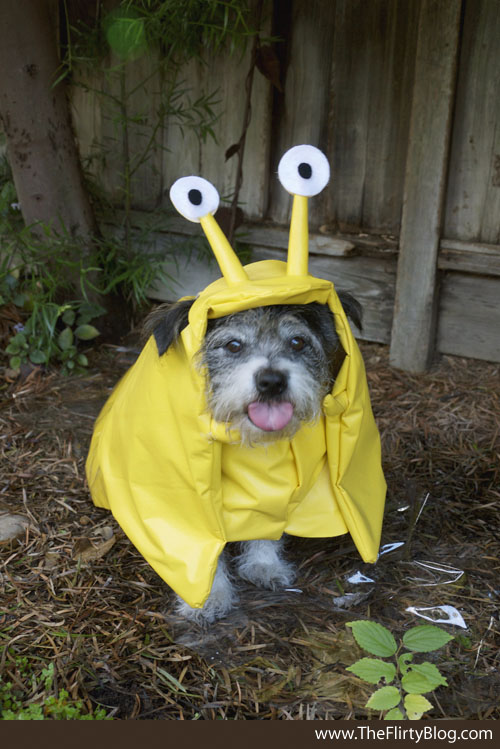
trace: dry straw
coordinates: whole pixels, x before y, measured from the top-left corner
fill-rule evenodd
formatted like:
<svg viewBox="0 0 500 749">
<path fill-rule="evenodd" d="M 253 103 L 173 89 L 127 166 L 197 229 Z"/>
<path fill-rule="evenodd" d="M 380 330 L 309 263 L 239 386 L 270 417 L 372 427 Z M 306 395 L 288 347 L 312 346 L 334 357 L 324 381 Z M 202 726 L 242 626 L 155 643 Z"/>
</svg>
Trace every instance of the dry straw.
<svg viewBox="0 0 500 749">
<path fill-rule="evenodd" d="M 419 622 L 407 607 L 453 605 L 463 614 L 468 630 L 448 629 L 458 635 L 438 663 L 451 687 L 439 690 L 433 718 L 498 719 L 498 629 L 491 617 L 498 611 L 500 539 L 498 524 L 500 427 L 499 365 L 445 356 L 431 373 L 415 377 L 389 368 L 386 348 L 373 344 L 363 344 L 372 400 L 382 437 L 385 469 L 389 488 L 383 543 L 406 542 L 370 567 L 362 564 L 350 540 L 290 539 L 290 553 L 301 569 L 295 589 L 277 594 L 242 586 L 241 603 L 233 617 L 205 631 L 174 618 L 171 595 L 105 512 L 92 506 L 84 481 L 83 464 L 95 416 L 121 372 L 131 363 L 122 351 L 103 348 L 90 375 L 73 379 L 34 373 L 22 382 L 2 382 L 0 513 L 21 515 L 26 521 L 19 537 L 0 546 L 0 666 L 2 678 L 24 693 L 24 700 L 43 700 L 39 687 L 27 687 L 19 668 L 20 657 L 27 656 L 35 672 L 54 662 L 56 687 L 83 701 L 89 710 L 101 704 L 117 718 L 186 719 L 299 719 L 338 718 L 365 719 L 368 687 L 344 669 L 361 655 L 344 623 L 361 617 L 378 621 L 397 634 Z M 446 584 L 434 573 L 419 584 L 424 569 L 417 560 L 465 571 L 458 579 Z M 376 582 L 354 585 L 345 580 L 358 571 Z"/>
</svg>

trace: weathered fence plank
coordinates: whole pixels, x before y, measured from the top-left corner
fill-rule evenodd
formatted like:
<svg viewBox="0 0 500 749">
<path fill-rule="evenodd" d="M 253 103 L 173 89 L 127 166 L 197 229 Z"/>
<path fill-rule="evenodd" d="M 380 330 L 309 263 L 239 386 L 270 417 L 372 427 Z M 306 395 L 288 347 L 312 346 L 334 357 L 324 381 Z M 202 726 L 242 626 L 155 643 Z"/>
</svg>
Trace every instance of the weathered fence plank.
<svg viewBox="0 0 500 749">
<path fill-rule="evenodd" d="M 336 7 L 330 98 L 331 103 L 329 155 L 334 177 L 330 194 L 330 220 L 336 221 L 341 230 L 362 228 L 398 232 L 400 224 L 405 161 L 407 149 L 417 32 L 418 2 L 407 0 L 403 3 L 391 0 L 338 0 Z"/>
<path fill-rule="evenodd" d="M 295 145 L 307 143 L 325 149 L 327 140 L 328 97 L 335 12 L 335 3 L 323 0 L 293 1 L 292 6 L 291 36 L 288 40 L 289 47 L 284 94 L 281 99 L 277 117 L 272 161 L 271 168 L 276 172 L 279 158 L 289 148 Z M 288 224 L 291 210 L 291 202 L 287 193 L 276 180 L 270 185 L 270 200 L 269 217 L 280 224 Z M 311 202 L 309 217 L 311 226 L 315 226 L 325 219 L 326 191 Z"/>
<path fill-rule="evenodd" d="M 440 309 L 437 340 L 437 347 L 439 352 L 500 362 L 500 279 L 454 273 L 447 273 L 443 280 L 440 298 Z"/>
<path fill-rule="evenodd" d="M 482 275 L 487 275 L 500 276 L 500 249 L 499 245 L 478 244 L 445 239 L 440 241 L 440 251 L 438 257 L 438 268 L 441 270 L 454 270 Z M 499 294 L 499 306 L 500 304 L 500 292 Z"/>
<path fill-rule="evenodd" d="M 245 50 L 226 51 L 211 57 L 207 63 L 192 62 L 185 66 L 180 75 L 185 101 L 194 101 L 201 96 L 213 95 L 214 109 L 221 115 L 213 127 L 215 139 L 208 136 L 204 142 L 200 142 L 195 133 L 185 128 L 184 133 L 173 123 L 167 126 L 163 164 L 163 172 L 165 187 L 162 206 L 169 207 L 168 189 L 176 179 L 187 174 L 198 174 L 215 184 L 222 198 L 229 199 L 234 193 L 236 173 L 236 155 L 225 161 L 226 150 L 238 140 L 242 134 L 246 94 L 245 83 L 250 68 L 252 40 L 250 38 Z M 271 127 L 271 83 L 255 69 L 253 80 L 250 124 L 247 132 L 243 164 L 243 180 L 239 200 L 247 218 L 261 218 L 267 208 Z M 270 32 L 270 17 L 267 13 L 261 24 L 262 35 Z"/>
<path fill-rule="evenodd" d="M 437 259 L 442 219 L 442 209 L 445 196 L 446 178 L 459 37 L 461 4 L 460 0 L 421 0 L 412 115 L 406 172 L 395 304 L 391 343 L 391 363 L 396 367 L 415 372 L 424 371 L 434 350 Z"/>
<path fill-rule="evenodd" d="M 461 50 L 450 164 L 449 182 L 445 216 L 444 233 L 445 238 L 500 244 L 500 18 L 500 3 L 490 0 L 475 0 L 466 4 Z"/>
</svg>

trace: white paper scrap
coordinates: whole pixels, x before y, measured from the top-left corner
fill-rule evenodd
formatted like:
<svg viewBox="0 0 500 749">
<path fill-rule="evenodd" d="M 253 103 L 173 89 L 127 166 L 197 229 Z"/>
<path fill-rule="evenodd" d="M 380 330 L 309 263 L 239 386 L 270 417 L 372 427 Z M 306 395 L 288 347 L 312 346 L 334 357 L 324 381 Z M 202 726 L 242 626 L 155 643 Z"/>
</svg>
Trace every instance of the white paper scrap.
<svg viewBox="0 0 500 749">
<path fill-rule="evenodd" d="M 467 626 L 461 614 L 455 607 L 448 605 L 441 605 L 443 606 L 427 607 L 409 607 L 405 609 L 407 611 L 434 623 L 442 623 L 467 629 Z M 426 612 L 434 612 L 439 615 L 439 613 L 445 614 L 446 618 L 436 618 L 436 616 L 429 616 L 423 613 Z"/>
</svg>

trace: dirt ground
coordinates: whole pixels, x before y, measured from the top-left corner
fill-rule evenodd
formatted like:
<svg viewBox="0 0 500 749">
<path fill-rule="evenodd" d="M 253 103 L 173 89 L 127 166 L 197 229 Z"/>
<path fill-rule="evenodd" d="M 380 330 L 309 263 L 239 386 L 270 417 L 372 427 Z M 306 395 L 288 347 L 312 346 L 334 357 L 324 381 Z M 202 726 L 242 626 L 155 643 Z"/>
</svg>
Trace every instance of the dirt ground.
<svg viewBox="0 0 500 749">
<path fill-rule="evenodd" d="M 54 690 L 64 688 L 90 710 L 102 705 L 116 719 L 371 719 L 379 716 L 363 707 L 373 689 L 345 669 L 362 655 L 345 623 L 366 617 L 387 626 L 398 638 L 410 627 L 427 621 L 407 609 L 452 605 L 463 618 L 466 629 L 445 622 L 439 625 L 456 637 L 444 648 L 429 655 L 449 681 L 429 697 L 434 706 L 429 718 L 492 719 L 500 718 L 500 650 L 498 646 L 500 449 L 500 365 L 443 356 L 429 374 L 414 377 L 390 368 L 385 346 L 362 344 L 374 409 L 381 433 L 388 494 L 382 545 L 402 544 L 381 555 L 376 565 L 363 565 L 350 539 L 289 539 L 289 553 L 300 568 L 296 589 L 275 594 L 242 585 L 240 605 L 232 616 L 206 631 L 180 621 L 173 612 L 173 595 L 133 547 L 108 512 L 92 507 L 85 482 L 84 463 L 95 417 L 119 376 L 135 358 L 134 348 L 102 347 L 93 353 L 88 374 L 70 378 L 35 371 L 24 380 L 13 380 L 0 369 L 0 515 L 17 514 L 22 528 L 17 539 L 0 544 L 0 675 L 21 688 L 20 658 L 27 656 L 35 673 L 50 662 L 55 668 Z M 42 699 L 34 678 L 32 688 L 24 688 L 25 702 Z M 348 582 L 357 571 L 373 582 Z"/>
</svg>

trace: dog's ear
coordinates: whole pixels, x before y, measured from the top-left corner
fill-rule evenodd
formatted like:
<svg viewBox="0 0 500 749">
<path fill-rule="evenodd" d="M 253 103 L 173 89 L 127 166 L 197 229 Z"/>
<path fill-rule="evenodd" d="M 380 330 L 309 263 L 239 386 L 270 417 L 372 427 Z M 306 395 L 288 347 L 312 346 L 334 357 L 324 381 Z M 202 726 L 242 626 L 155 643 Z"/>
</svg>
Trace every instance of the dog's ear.
<svg viewBox="0 0 500 749">
<path fill-rule="evenodd" d="M 143 326 L 143 335 L 146 339 L 154 335 L 158 350 L 159 355 L 162 356 L 172 344 L 176 342 L 181 332 L 188 324 L 189 311 L 195 299 L 187 299 L 171 304 L 169 303 L 158 306 L 146 319 Z"/>
<path fill-rule="evenodd" d="M 340 291 L 338 294 L 339 299 L 346 314 L 354 323 L 359 330 L 362 330 L 362 315 L 363 313 L 361 304 L 349 293 Z"/>
</svg>

